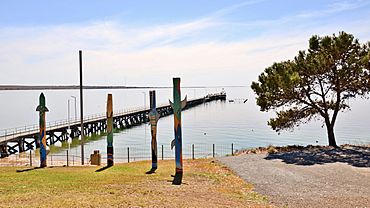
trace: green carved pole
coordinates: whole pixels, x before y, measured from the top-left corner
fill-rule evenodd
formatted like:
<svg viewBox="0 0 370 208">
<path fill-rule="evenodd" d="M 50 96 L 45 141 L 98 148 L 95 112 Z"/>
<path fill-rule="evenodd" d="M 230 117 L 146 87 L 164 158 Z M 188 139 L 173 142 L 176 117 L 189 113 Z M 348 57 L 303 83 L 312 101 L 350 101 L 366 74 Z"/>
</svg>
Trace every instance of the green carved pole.
<svg viewBox="0 0 370 208">
<path fill-rule="evenodd" d="M 176 185 L 180 185 L 182 182 L 183 169 L 182 152 L 182 137 L 181 116 L 181 112 L 182 108 L 184 108 L 186 104 L 186 97 L 182 102 L 181 99 L 180 78 L 173 78 L 173 104 L 170 100 L 170 103 L 174 113 L 174 134 L 175 138 L 172 142 L 171 144 L 171 148 L 175 147 L 175 156 L 176 170 L 174 178 L 172 184 Z"/>
<path fill-rule="evenodd" d="M 36 109 L 39 113 L 39 132 L 40 152 L 40 167 L 42 168 L 47 166 L 47 155 L 46 146 L 47 148 L 46 139 L 46 125 L 45 112 L 47 112 L 49 111 L 46 105 L 45 97 L 43 93 L 41 93 L 39 97 L 39 104 L 37 108 Z"/>
</svg>

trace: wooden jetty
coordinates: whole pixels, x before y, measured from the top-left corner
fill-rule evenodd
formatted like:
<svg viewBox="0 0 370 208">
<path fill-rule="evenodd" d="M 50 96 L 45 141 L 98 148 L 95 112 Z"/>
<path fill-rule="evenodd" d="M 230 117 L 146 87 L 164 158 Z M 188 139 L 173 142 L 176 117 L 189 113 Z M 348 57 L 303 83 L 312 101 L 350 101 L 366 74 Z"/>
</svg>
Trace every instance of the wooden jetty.
<svg viewBox="0 0 370 208">
<path fill-rule="evenodd" d="M 39 132 L 38 127 L 34 125 L 30 128 L 19 129 L 11 131 L 6 131 L 0 135 L 0 158 L 6 157 L 10 155 L 38 148 L 40 147 L 38 136 Z M 47 145 L 49 146 L 54 144 L 59 141 L 60 142 L 66 141 L 69 138 L 78 138 L 81 133 L 80 121 L 74 121 L 70 122 L 66 121 L 47 126 L 46 130 L 47 140 Z M 113 119 L 113 126 L 117 129 L 123 129 L 128 128 L 148 122 L 150 109 L 146 108 L 147 109 L 140 109 L 115 113 Z M 106 114 L 92 117 L 88 117 L 84 119 L 84 135 L 89 136 L 93 134 L 99 134 L 105 132 L 107 127 L 106 120 Z M 226 101 L 226 93 L 222 92 L 215 94 L 210 94 L 202 98 L 190 100 L 187 103 L 185 109 L 188 109 L 204 103 L 219 100 Z M 169 104 L 167 105 L 162 105 L 157 107 L 157 110 L 161 117 L 167 116 L 173 114 L 173 110 Z M 70 128 L 70 134 L 68 134 L 68 128 Z"/>
</svg>

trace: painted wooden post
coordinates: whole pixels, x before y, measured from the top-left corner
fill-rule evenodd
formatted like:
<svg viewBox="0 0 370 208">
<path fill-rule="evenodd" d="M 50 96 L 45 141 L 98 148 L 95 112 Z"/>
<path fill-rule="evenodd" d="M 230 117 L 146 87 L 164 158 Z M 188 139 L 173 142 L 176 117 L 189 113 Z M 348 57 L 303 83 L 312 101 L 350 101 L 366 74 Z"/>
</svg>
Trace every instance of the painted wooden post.
<svg viewBox="0 0 370 208">
<path fill-rule="evenodd" d="M 114 162 L 113 161 L 113 113 L 112 94 L 108 94 L 107 101 L 107 166 L 113 166 Z"/>
<path fill-rule="evenodd" d="M 182 139 L 181 118 L 181 110 L 186 106 L 187 98 L 185 98 L 182 102 L 181 100 L 180 79 L 181 78 L 173 78 L 173 104 L 170 100 L 170 104 L 173 110 L 174 114 L 174 135 L 175 137 L 171 144 L 171 150 L 175 145 L 175 152 L 176 172 L 172 184 L 177 185 L 181 185 L 182 181 L 183 170 L 182 151 Z"/>
<path fill-rule="evenodd" d="M 43 93 L 41 93 L 39 97 L 39 104 L 37 108 L 36 109 L 39 113 L 39 131 L 40 151 L 40 167 L 42 168 L 47 166 L 47 156 L 46 145 L 47 147 L 46 140 L 46 124 L 45 113 L 49 111 L 46 105 L 45 97 Z"/>
<path fill-rule="evenodd" d="M 152 138 L 151 143 L 152 166 L 151 170 L 148 171 L 147 174 L 151 174 L 154 173 L 158 166 L 157 163 L 158 159 L 157 152 L 157 138 L 156 140 L 157 132 L 157 123 L 159 119 L 160 116 L 156 109 L 156 95 L 155 91 L 151 91 L 149 92 L 150 102 L 150 106 L 149 119 L 151 127 L 151 134 Z"/>
</svg>

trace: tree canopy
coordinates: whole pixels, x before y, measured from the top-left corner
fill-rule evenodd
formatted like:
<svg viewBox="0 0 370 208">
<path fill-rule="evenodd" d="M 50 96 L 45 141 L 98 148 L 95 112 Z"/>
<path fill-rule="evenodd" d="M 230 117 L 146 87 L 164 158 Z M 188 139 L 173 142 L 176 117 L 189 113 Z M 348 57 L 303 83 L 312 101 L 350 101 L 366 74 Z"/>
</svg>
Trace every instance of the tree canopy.
<svg viewBox="0 0 370 208">
<path fill-rule="evenodd" d="M 312 36 L 309 40 L 309 49 L 306 51 L 299 51 L 297 56 L 292 60 L 275 63 L 266 69 L 258 78 L 258 82 L 253 82 L 251 87 L 257 96 L 257 103 L 261 111 L 276 110 L 276 117 L 269 120 L 267 124 L 277 131 L 285 129 L 291 129 L 313 119 L 321 119 L 326 126 L 330 146 L 337 146 L 334 134 L 334 126 L 339 112 L 346 110 L 351 108 L 346 101 L 352 98 L 359 97 L 366 98 L 370 89 L 370 42 L 364 44 L 360 44 L 358 39 L 355 39 L 353 35 L 341 31 L 338 35 L 326 36 L 322 37 L 316 36 Z"/>
</svg>

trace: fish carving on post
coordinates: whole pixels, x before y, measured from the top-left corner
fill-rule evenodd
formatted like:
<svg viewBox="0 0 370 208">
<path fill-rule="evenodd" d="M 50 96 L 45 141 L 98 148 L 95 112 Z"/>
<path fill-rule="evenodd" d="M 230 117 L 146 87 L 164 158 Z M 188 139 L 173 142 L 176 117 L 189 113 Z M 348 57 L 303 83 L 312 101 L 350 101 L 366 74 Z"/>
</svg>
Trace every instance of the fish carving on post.
<svg viewBox="0 0 370 208">
<path fill-rule="evenodd" d="M 113 161 L 113 107 L 112 98 L 112 94 L 108 94 L 107 101 L 107 165 L 108 167 L 113 166 L 114 162 Z"/>
<path fill-rule="evenodd" d="M 174 178 L 172 184 L 177 185 L 181 185 L 182 181 L 183 170 L 182 151 L 182 137 L 181 116 L 181 110 L 186 106 L 187 98 L 186 96 L 185 99 L 181 101 L 180 79 L 181 78 L 173 78 L 173 104 L 170 100 L 170 104 L 173 110 L 174 116 L 174 134 L 175 138 L 174 139 L 171 143 L 171 150 L 174 146 L 175 148 L 175 154 L 176 170 Z"/>
<path fill-rule="evenodd" d="M 46 132 L 46 124 L 45 113 L 49 111 L 46 105 L 45 97 L 43 93 L 41 93 L 39 97 L 39 104 L 36 109 L 39 113 L 39 132 L 40 152 L 40 167 L 43 168 L 47 166 L 47 155 Z"/>
<path fill-rule="evenodd" d="M 149 92 L 150 100 L 150 106 L 149 119 L 151 127 L 151 134 L 152 138 L 151 143 L 152 165 L 152 169 L 145 173 L 150 174 L 151 174 L 155 172 L 158 166 L 157 165 L 157 138 L 156 140 L 157 132 L 157 123 L 160 117 L 160 116 L 156 109 L 156 95 L 155 91 L 151 91 Z"/>
</svg>

